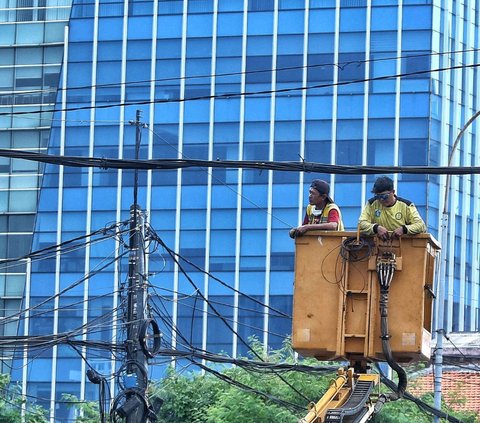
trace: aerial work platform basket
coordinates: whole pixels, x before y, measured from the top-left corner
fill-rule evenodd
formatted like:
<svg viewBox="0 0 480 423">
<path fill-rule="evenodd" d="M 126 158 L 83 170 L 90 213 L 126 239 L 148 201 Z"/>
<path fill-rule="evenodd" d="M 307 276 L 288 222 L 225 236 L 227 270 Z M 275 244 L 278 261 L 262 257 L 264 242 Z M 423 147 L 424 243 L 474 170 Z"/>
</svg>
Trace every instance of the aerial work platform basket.
<svg viewBox="0 0 480 423">
<path fill-rule="evenodd" d="M 293 348 L 303 356 L 313 356 L 320 360 L 336 360 L 341 359 L 383 361 L 379 306 L 380 287 L 378 281 L 377 268 L 378 258 L 386 253 L 395 258 L 395 269 L 389 292 L 388 312 L 390 343 L 394 358 L 399 362 L 428 361 L 430 357 L 433 289 L 436 256 L 440 250 L 440 244 L 429 234 L 407 236 L 384 243 L 373 237 L 359 237 L 356 232 L 312 231 L 296 238 L 295 277 L 293 315 Z"/>
</svg>

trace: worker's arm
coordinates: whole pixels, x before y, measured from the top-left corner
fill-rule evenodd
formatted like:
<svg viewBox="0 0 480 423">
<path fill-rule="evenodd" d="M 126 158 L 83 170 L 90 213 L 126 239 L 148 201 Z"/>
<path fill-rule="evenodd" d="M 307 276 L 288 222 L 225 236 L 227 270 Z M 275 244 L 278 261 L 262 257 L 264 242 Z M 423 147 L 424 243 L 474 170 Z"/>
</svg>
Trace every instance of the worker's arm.
<svg viewBox="0 0 480 423">
<path fill-rule="evenodd" d="M 303 225 L 297 228 L 296 227 L 296 232 L 295 236 L 300 236 L 304 234 L 304 233 L 308 231 L 319 230 L 337 230 L 338 226 L 338 222 L 325 222 L 327 223 L 311 224 Z"/>
<path fill-rule="evenodd" d="M 295 237 L 304 235 L 306 232 L 316 230 L 338 230 L 341 217 L 339 212 L 336 208 L 332 208 L 328 214 L 328 222 L 313 224 L 304 224 L 296 228 L 292 228 L 289 234 L 291 238 L 295 238 Z"/>
<path fill-rule="evenodd" d="M 376 223 L 372 223 L 373 221 L 373 210 L 370 204 L 368 202 L 362 211 L 358 221 L 359 227 L 361 233 L 367 235 L 373 235 L 376 233 L 375 229 Z"/>
<path fill-rule="evenodd" d="M 406 222 L 408 223 L 404 226 L 407 231 L 406 233 L 409 235 L 413 235 L 426 232 L 426 226 L 424 222 L 417 209 L 412 202 L 407 209 L 407 217 Z"/>
</svg>

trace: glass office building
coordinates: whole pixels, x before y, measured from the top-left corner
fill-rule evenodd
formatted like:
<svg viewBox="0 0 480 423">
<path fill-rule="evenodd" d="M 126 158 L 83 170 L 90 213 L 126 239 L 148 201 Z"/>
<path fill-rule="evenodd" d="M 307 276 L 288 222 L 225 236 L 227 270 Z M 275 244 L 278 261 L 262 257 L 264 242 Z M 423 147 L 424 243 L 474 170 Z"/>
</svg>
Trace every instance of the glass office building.
<svg viewBox="0 0 480 423">
<path fill-rule="evenodd" d="M 74 0 L 63 46 L 63 62 L 53 114 L 39 114 L 39 104 L 24 105 L 27 115 L 12 101 L 0 118 L 13 128 L 20 119 L 32 119 L 32 134 L 49 134 L 48 151 L 50 155 L 129 159 L 136 157 L 137 126 L 133 124 L 140 109 L 143 124 L 139 159 L 167 159 L 304 161 L 340 165 L 403 166 L 446 166 L 455 137 L 479 108 L 478 77 L 479 11 L 477 2 L 448 2 L 420 0 L 222 0 L 151 1 Z M 369 197 L 375 175 L 339 175 L 197 167 L 185 169 L 138 171 L 138 203 L 145 212 L 148 225 L 168 247 L 191 262 L 183 270 L 161 248 L 152 250 L 147 260 L 152 312 L 162 325 L 164 343 L 175 348 L 195 347 L 236 356 L 247 353 L 243 341 L 253 334 L 271 347 L 278 347 L 291 331 L 291 320 L 271 309 L 291 315 L 294 247 L 287 231 L 302 220 L 311 178 L 328 179 L 347 228 L 354 230 L 361 209 Z M 68 332 L 87 341 L 110 341 L 120 335 L 118 315 L 128 262 L 122 259 L 123 236 L 116 236 L 26 263 L 27 276 L 24 305 L 32 315 L 22 315 L 20 330 L 29 336 Z M 127 219 L 133 199 L 134 171 L 47 164 L 40 188 L 32 252 L 81 237 Z M 448 198 L 450 212 L 448 233 L 445 314 L 447 331 L 479 330 L 478 175 L 453 176 Z M 115 354 L 66 345 L 58 345 L 23 357 L 14 367 L 13 377 L 24 382 L 24 392 L 43 401 L 59 422 L 70 414 L 60 400 L 62 393 L 72 393 L 82 399 L 95 398 L 97 388 L 86 380 L 85 371 L 90 365 L 107 375 L 113 371 Z M 445 176 L 418 174 L 393 174 L 399 195 L 414 201 L 433 235 L 437 236 L 445 197 Z M 469 125 L 453 158 L 453 165 L 479 166 L 477 124 Z M 15 144 L 15 129 L 1 145 L 29 149 L 46 147 L 46 142 Z M 229 325 L 207 307 L 199 292 L 213 304 Z M 12 69 L 23 70 L 21 64 L 12 47 Z M 163 366 L 150 366 L 151 377 L 161 377 Z M 1 194 L 11 199 L 18 191 L 7 185 Z M 33 200 L 21 200 L 11 206 L 27 203 L 33 218 Z M 16 228 L 3 223 L 4 239 Z M 203 269 L 236 290 L 232 290 L 198 269 Z M 87 333 L 78 335 L 77 328 L 89 324 Z M 47 66 L 47 50 L 37 59 Z M 8 180 L 14 181 L 14 169 L 7 168 Z M 29 60 L 40 50 L 32 45 Z"/>
<path fill-rule="evenodd" d="M 63 53 L 64 37 L 64 27 L 68 22 L 71 0 L 0 0 L 0 148 L 5 149 L 46 152 L 59 77 Z M 12 259 L 24 256 L 30 252 L 42 167 L 39 163 L 16 160 L 2 157 L 0 163 L 0 260 Z M 25 285 L 26 269 L 24 262 L 17 265 L 3 265 L 0 270 L 0 319 L 16 314 L 20 308 Z M 17 334 L 18 318 L 11 318 L 0 326 L 0 336 L 8 336 Z M 0 363 L 2 372 L 8 373 L 11 362 L 11 355 L 4 354 Z"/>
</svg>

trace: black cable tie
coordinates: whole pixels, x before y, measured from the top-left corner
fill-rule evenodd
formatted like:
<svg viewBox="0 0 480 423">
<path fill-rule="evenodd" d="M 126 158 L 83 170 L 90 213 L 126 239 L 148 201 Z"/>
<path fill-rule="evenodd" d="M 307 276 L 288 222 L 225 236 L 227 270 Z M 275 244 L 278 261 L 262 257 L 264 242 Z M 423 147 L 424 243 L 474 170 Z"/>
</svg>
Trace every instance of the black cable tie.
<svg viewBox="0 0 480 423">
<path fill-rule="evenodd" d="M 307 172 L 306 171 L 305 159 L 299 154 L 298 155 L 300 159 L 302 164 L 302 168 L 303 172 Z"/>
<path fill-rule="evenodd" d="M 107 165 L 107 160 L 103 155 L 102 158 L 100 160 L 101 164 L 100 165 L 100 169 L 104 170 L 108 170 L 110 168 Z"/>
</svg>

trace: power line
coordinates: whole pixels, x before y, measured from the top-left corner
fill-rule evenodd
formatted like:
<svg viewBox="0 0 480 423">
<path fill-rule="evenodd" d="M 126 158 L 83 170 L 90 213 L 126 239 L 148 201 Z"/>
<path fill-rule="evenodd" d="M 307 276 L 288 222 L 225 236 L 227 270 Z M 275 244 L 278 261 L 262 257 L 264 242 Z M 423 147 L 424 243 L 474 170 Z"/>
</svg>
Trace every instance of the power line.
<svg viewBox="0 0 480 423">
<path fill-rule="evenodd" d="M 480 64 L 469 64 L 467 65 L 460 65 L 420 71 L 400 73 L 369 78 L 362 78 L 354 80 L 340 81 L 333 83 L 316 84 L 307 86 L 299 86 L 265 90 L 225 93 L 201 96 L 194 96 L 186 98 L 143 100 L 134 101 L 119 103 L 112 103 L 83 106 L 68 107 L 60 109 L 27 111 L 7 112 L 1 112 L 0 116 L 15 116 L 48 113 L 55 113 L 96 109 L 103 109 L 115 107 L 120 107 L 137 106 L 153 104 L 180 103 L 191 101 L 219 99 L 229 99 L 242 97 L 259 96 L 275 94 L 288 93 L 299 91 L 307 91 L 317 89 L 361 83 L 407 77 L 409 76 L 422 75 L 459 69 L 477 68 Z"/>
<path fill-rule="evenodd" d="M 465 354 L 464 354 L 462 350 L 459 349 L 459 347 L 457 347 L 451 339 L 445 332 L 444 330 L 441 330 L 439 335 L 445 337 L 445 339 L 451 343 L 454 348 L 458 351 L 465 360 L 477 369 L 477 371 L 480 371 L 480 366 L 479 366 L 471 360 L 472 359 Z"/>
<path fill-rule="evenodd" d="M 258 209 L 264 211 L 268 215 L 269 215 L 276 220 L 282 223 L 287 227 L 291 227 L 292 226 L 285 221 L 258 204 L 243 194 L 238 192 L 235 188 L 223 181 L 219 178 L 215 176 L 214 172 L 207 168 L 202 168 L 205 172 L 222 185 L 239 196 L 244 200 L 256 207 Z M 177 153 L 181 154 L 183 159 L 191 159 L 182 152 L 174 145 L 169 142 L 152 128 L 148 127 L 151 132 L 162 141 L 173 149 Z"/>
<path fill-rule="evenodd" d="M 72 306 L 87 304 L 91 302 L 102 298 L 106 298 L 119 293 L 119 291 L 115 291 L 108 293 L 95 296 L 90 296 L 86 299 L 82 299 L 65 305 L 54 308 L 47 307 L 46 309 L 41 309 L 37 312 L 29 314 L 28 319 L 32 319 L 37 318 L 46 314 L 52 313 L 56 311 L 71 312 L 82 311 L 84 307 L 80 308 L 73 308 Z M 20 322 L 27 319 L 27 316 L 23 315 L 20 315 L 13 320 Z M 90 311 L 100 310 L 104 310 L 100 308 L 94 308 L 89 306 Z M 21 309 L 22 314 L 31 311 L 31 309 Z M 48 301 L 53 301 L 55 297 L 50 297 Z M 4 322 L 3 318 L 1 322 Z M 1 337 L 0 342 L 1 344 Z"/>
<path fill-rule="evenodd" d="M 233 328 L 226 320 L 208 300 L 198 288 L 193 281 L 186 272 L 174 254 L 169 252 L 170 255 L 180 270 L 185 276 L 189 282 L 197 291 L 201 297 L 208 305 L 212 310 L 223 322 L 230 331 L 235 334 L 240 341 L 258 358 L 261 359 L 260 355 L 248 344 L 238 332 L 233 329 Z M 276 376 L 294 391 L 298 395 L 309 402 L 311 401 L 301 392 L 292 385 L 286 380 L 279 375 Z M 158 241 L 163 245 L 164 245 L 163 241 L 159 237 Z"/>
<path fill-rule="evenodd" d="M 178 303 L 192 310 L 192 321 L 196 311 L 200 313 L 198 314 L 203 314 L 203 309 L 201 306 L 185 304 L 178 299 Z M 242 322 L 240 316 L 237 322 L 237 324 L 242 327 L 252 329 L 259 332 L 265 332 L 264 327 L 259 327 L 249 324 Z M 273 336 L 278 338 L 285 339 L 287 335 L 274 332 L 268 330 L 267 333 Z M 210 297 L 208 300 L 208 303 L 223 306 L 228 306 L 233 308 L 233 305 L 220 302 L 212 301 Z M 207 310 L 207 315 L 213 317 L 219 317 L 214 313 Z M 235 319 L 229 318 L 223 316 L 224 320 L 233 323 Z M 254 312 L 263 316 L 266 312 L 255 310 Z M 242 308 L 235 307 L 240 310 Z"/>
<path fill-rule="evenodd" d="M 150 287 L 155 288 L 155 297 L 160 297 L 165 300 L 170 302 L 174 299 L 168 296 L 159 294 L 157 290 L 165 291 L 174 294 L 172 293 L 176 292 L 171 289 L 166 288 L 162 286 L 156 285 L 150 283 Z M 266 311 L 257 309 L 239 306 L 234 307 L 240 310 L 253 314 L 264 315 Z M 177 290 L 177 294 L 184 297 L 177 297 L 177 302 L 182 302 L 187 299 L 192 297 L 195 294 L 189 294 L 178 291 Z M 233 304 L 215 300 L 209 299 L 214 304 L 216 304 L 225 307 L 233 307 Z M 289 314 L 284 316 L 274 316 L 272 317 L 284 318 L 289 320 L 292 318 Z M 244 295 L 240 290 L 240 295 Z M 263 304 L 260 301 L 259 304 Z M 266 308 L 266 305 L 262 306 Z M 247 297 L 249 296 L 245 294 Z"/>
<path fill-rule="evenodd" d="M 206 366 L 192 359 L 189 360 L 193 362 L 192 363 L 209 373 L 210 373 L 221 380 L 246 392 L 260 396 L 276 404 L 293 411 L 299 411 L 304 410 L 304 406 L 299 405 L 288 401 L 282 400 L 272 395 L 251 387 L 242 382 L 237 381 L 230 377 Z M 281 376 L 277 374 L 278 378 Z M 301 396 L 304 397 L 303 393 Z M 299 391 L 295 389 L 295 391 Z"/>
<path fill-rule="evenodd" d="M 404 398 L 413 402 L 421 409 L 429 413 L 429 414 L 437 416 L 446 420 L 453 423 L 462 423 L 459 419 L 431 406 L 431 405 L 407 392 L 404 393 Z M 378 365 L 376 366 L 381 378 L 381 381 L 391 390 L 395 391 L 397 387 L 396 383 L 386 377 L 380 367 Z"/>
<path fill-rule="evenodd" d="M 181 345 L 187 349 L 193 349 L 197 350 L 180 331 L 177 325 L 173 321 L 172 317 L 168 313 L 165 306 L 161 300 L 160 303 L 164 308 L 164 313 L 158 308 L 156 302 L 150 303 L 150 307 L 153 311 L 157 313 L 157 315 L 162 321 L 169 330 L 177 336 L 177 344 L 179 344 L 178 338 L 182 340 L 186 343 Z M 165 341 L 165 338 L 162 339 Z"/>
<path fill-rule="evenodd" d="M 57 165 L 76 167 L 93 167 L 105 170 L 110 169 L 168 170 L 203 167 L 230 169 L 254 169 L 290 172 L 323 173 L 352 175 L 393 174 L 391 173 L 411 174 L 456 175 L 465 175 L 480 174 L 480 166 L 457 166 L 453 167 L 447 166 L 379 166 L 343 165 L 322 164 L 314 162 L 298 161 L 227 160 L 169 159 L 158 159 L 146 160 L 124 159 L 98 158 L 74 156 L 63 156 L 24 151 L 17 151 L 6 149 L 0 149 L 0 157 L 5 157 L 28 160 Z"/>
<path fill-rule="evenodd" d="M 251 296 L 244 293 L 231 286 L 217 277 L 201 268 L 190 260 L 169 248 L 152 228 L 149 228 L 149 233 L 147 234 L 154 239 L 171 255 L 173 255 L 178 258 L 187 263 L 193 267 L 200 272 L 208 276 L 213 280 L 219 283 L 223 286 L 238 294 L 267 309 L 276 313 L 277 315 L 288 318 L 292 317 L 264 303 Z"/>
<path fill-rule="evenodd" d="M 84 247 L 91 243 L 110 239 L 114 237 L 121 236 L 122 233 L 128 233 L 128 230 L 113 233 L 108 236 L 106 236 L 108 232 L 121 226 L 126 225 L 125 222 L 115 223 L 109 226 L 94 231 L 88 234 L 82 235 L 78 237 L 70 239 L 59 244 L 49 246 L 17 258 L 9 259 L 0 259 L 0 266 L 7 264 L 16 263 L 30 259 L 33 261 L 53 257 L 58 253 L 63 254 L 71 252 Z M 76 242 L 86 239 L 90 239 L 91 240 L 83 244 L 76 244 Z M 102 235 L 104 237 L 93 240 L 91 239 L 98 235 Z M 68 246 L 70 248 L 64 248 Z"/>
<path fill-rule="evenodd" d="M 195 350 L 189 351 L 181 351 L 177 349 L 172 349 L 167 348 L 159 350 L 159 355 L 164 355 L 183 358 L 192 357 L 215 363 L 220 363 L 238 366 L 239 367 L 260 372 L 270 371 L 271 370 L 283 372 L 290 372 L 313 373 L 320 374 L 334 372 L 338 371 L 338 366 L 316 366 L 304 365 L 296 363 L 278 362 L 258 361 L 243 359 L 237 359 L 226 356 L 207 352 L 203 353 Z"/>
<path fill-rule="evenodd" d="M 379 62 L 426 57 L 430 57 L 480 52 L 480 49 L 470 49 L 458 50 L 443 52 L 434 52 L 415 54 L 408 54 L 397 56 L 384 57 L 359 60 L 354 60 L 335 63 L 307 64 L 308 65 L 289 66 L 274 68 L 268 68 L 252 70 L 211 74 L 181 76 L 124 82 L 119 82 L 90 85 L 62 87 L 47 89 L 26 90 L 16 91 L 0 91 L 0 95 L 27 95 L 49 93 L 57 93 L 65 91 L 83 90 L 120 87 L 124 86 L 126 87 L 144 84 L 155 84 L 165 82 L 187 81 L 197 79 L 203 79 L 212 78 L 216 79 L 226 77 L 247 75 L 262 73 L 267 73 L 297 70 L 322 68 L 331 67 L 337 67 L 342 70 L 351 65 L 369 64 Z"/>
<path fill-rule="evenodd" d="M 195 360 L 193 354 L 182 354 L 182 357 L 188 360 L 193 364 L 199 367 L 206 372 L 211 374 L 221 380 L 244 391 L 249 393 L 258 395 L 270 401 L 288 409 L 297 411 L 304 410 L 304 407 L 297 404 L 282 400 L 272 395 L 251 387 L 244 383 L 238 381 L 234 379 Z M 274 374 L 283 379 L 279 374 L 274 372 Z M 169 354 L 176 351 L 168 351 Z M 272 367 L 267 370 L 271 371 Z"/>
<path fill-rule="evenodd" d="M 30 311 L 34 310 L 48 303 L 54 299 L 60 296 L 84 282 L 89 279 L 98 274 L 111 265 L 117 262 L 123 257 L 129 253 L 125 252 L 119 255 L 97 269 L 89 273 L 75 282 L 64 288 L 54 295 L 34 305 L 27 309 L 22 310 L 3 319 L 3 324 L 15 318 L 22 316 L 27 310 Z"/>
</svg>

